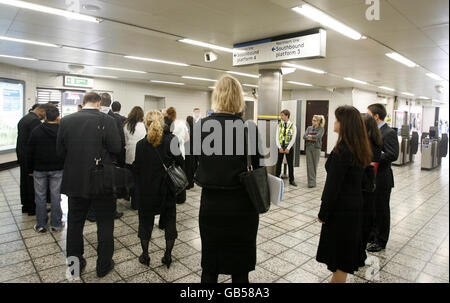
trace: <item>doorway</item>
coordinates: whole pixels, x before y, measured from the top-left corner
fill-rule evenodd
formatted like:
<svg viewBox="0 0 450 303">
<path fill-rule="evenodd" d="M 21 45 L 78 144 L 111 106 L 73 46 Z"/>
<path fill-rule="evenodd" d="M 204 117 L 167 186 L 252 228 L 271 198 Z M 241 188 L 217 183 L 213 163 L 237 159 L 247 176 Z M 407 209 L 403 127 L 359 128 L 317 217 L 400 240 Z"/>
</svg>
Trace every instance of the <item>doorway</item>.
<svg viewBox="0 0 450 303">
<path fill-rule="evenodd" d="M 166 108 L 166 102 L 165 97 L 162 97 L 147 95 L 145 96 L 144 109 L 145 113 L 146 113 L 153 110 L 161 110 Z"/>
<path fill-rule="evenodd" d="M 305 131 L 310 126 L 312 126 L 312 119 L 314 115 L 323 115 L 325 118 L 326 124 L 324 128 L 325 128 L 325 132 L 322 141 L 322 147 L 321 151 L 326 153 L 324 154 L 327 155 L 327 149 L 328 129 L 328 125 L 329 121 L 328 117 L 329 109 L 329 101 L 321 101 L 309 100 L 308 102 L 307 100 L 306 111 Z"/>
</svg>

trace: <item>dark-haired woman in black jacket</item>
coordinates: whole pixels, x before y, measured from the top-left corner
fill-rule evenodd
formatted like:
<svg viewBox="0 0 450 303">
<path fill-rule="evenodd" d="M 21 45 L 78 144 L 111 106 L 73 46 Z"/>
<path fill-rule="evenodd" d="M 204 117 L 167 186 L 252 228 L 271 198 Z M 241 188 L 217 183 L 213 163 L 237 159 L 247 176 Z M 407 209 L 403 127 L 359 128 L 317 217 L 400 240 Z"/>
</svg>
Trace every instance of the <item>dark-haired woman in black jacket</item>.
<svg viewBox="0 0 450 303">
<path fill-rule="evenodd" d="M 364 262 L 366 258 L 365 252 L 362 248 L 362 230 L 363 208 L 362 181 L 364 169 L 369 165 L 372 159 L 372 154 L 369 142 L 361 116 L 358 110 L 351 106 L 341 106 L 336 111 L 335 131 L 339 134 L 338 141 L 326 163 L 327 178 L 322 196 L 322 202 L 319 214 L 319 222 L 323 224 L 316 258 L 318 262 L 326 264 L 329 270 L 334 273 L 330 283 L 345 283 L 349 272 L 351 274 L 361 267 L 365 266 Z"/>
</svg>

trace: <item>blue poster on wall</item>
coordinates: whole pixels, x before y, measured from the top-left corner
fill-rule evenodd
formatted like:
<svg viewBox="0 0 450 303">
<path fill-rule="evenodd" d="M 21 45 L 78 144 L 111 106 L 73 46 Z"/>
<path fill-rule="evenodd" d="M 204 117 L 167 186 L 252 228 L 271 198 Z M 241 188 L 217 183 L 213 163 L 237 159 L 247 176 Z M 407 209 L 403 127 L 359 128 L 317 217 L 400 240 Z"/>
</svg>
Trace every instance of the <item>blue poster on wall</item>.
<svg viewBox="0 0 450 303">
<path fill-rule="evenodd" d="M 16 149 L 17 133 L 17 125 L 24 114 L 23 110 L 24 102 L 24 83 L 16 80 L 0 79 L 0 152 Z"/>
</svg>

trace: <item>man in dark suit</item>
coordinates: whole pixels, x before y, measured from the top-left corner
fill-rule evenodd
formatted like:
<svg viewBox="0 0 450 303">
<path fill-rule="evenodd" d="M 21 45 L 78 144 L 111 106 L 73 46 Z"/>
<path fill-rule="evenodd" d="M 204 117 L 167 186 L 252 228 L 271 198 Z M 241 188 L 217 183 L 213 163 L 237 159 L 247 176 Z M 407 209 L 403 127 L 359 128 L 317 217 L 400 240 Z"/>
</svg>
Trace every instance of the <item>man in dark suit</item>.
<svg viewBox="0 0 450 303">
<path fill-rule="evenodd" d="M 122 122 L 122 128 L 126 120 L 126 117 L 125 117 L 120 114 L 121 109 L 121 105 L 120 102 L 116 101 L 114 101 L 111 105 L 111 109 L 115 116 L 117 118 Z"/>
<path fill-rule="evenodd" d="M 22 208 L 22 213 L 28 213 L 29 217 L 35 215 L 34 186 L 34 182 L 33 178 L 29 173 L 27 167 L 27 146 L 32 130 L 41 124 L 41 120 L 45 120 L 45 113 L 46 105 L 35 105 L 33 109 L 18 122 L 18 133 L 16 151 L 18 162 L 20 166 L 20 192 Z"/>
<path fill-rule="evenodd" d="M 107 93 L 103 93 L 101 96 L 101 106 L 100 111 L 105 114 L 106 114 L 113 118 L 116 124 L 120 138 L 121 144 L 121 148 L 120 152 L 114 155 L 114 160 L 119 166 L 124 167 L 125 157 L 125 138 L 124 134 L 123 127 L 120 120 L 113 113 L 110 108 L 111 104 L 111 96 Z M 92 208 L 89 211 L 87 218 L 90 222 L 95 222 L 96 220 L 95 214 Z M 123 213 L 119 212 L 118 213 L 116 209 L 115 214 L 115 219 L 120 219 L 123 215 Z"/>
<path fill-rule="evenodd" d="M 103 149 L 102 161 L 112 163 L 115 154 L 119 153 L 121 149 L 121 142 L 116 123 L 114 119 L 100 112 L 101 97 L 95 93 L 87 93 L 83 99 L 83 109 L 62 119 L 57 138 L 57 155 L 65 160 L 64 170 L 61 188 L 61 192 L 69 197 L 69 204 L 67 238 L 67 257 L 71 267 L 78 265 L 79 273 L 86 267 L 86 261 L 83 257 L 84 252 L 83 233 L 84 226 L 88 211 L 91 206 L 96 216 L 98 241 L 97 277 L 103 277 L 109 273 L 115 265 L 113 261 L 114 243 L 113 235 L 114 225 L 114 216 L 116 209 L 116 204 L 112 196 L 106 195 L 102 197 L 92 196 L 90 188 L 92 180 L 90 176 L 92 168 L 100 150 Z M 102 116 L 104 128 L 101 132 L 100 125 Z"/>
<path fill-rule="evenodd" d="M 373 116 L 377 123 L 382 135 L 383 147 L 378 169 L 376 180 L 375 202 L 376 206 L 375 231 L 374 230 L 375 237 L 374 242 L 366 249 L 370 252 L 378 252 L 386 248 L 390 232 L 390 197 L 392 189 L 394 186 L 394 178 L 391 166 L 392 162 L 396 161 L 399 155 L 399 146 L 398 137 L 396 131 L 389 127 L 384 120 L 388 114 L 383 104 L 374 104 L 368 107 L 368 114 Z"/>
</svg>

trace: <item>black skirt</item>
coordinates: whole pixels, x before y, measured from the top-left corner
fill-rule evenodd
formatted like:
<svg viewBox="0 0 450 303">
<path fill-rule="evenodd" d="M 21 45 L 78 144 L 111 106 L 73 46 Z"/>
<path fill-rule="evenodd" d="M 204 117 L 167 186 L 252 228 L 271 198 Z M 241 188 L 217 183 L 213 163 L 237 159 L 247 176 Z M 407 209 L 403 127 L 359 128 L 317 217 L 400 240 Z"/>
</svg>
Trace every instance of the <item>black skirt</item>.
<svg viewBox="0 0 450 303">
<path fill-rule="evenodd" d="M 316 260 L 321 263 L 325 263 L 331 272 L 335 272 L 338 270 L 351 274 L 359 270 L 360 267 L 364 267 L 367 256 L 363 242 L 363 213 L 361 207 L 355 205 L 353 209 L 349 208 L 336 211 L 329 218 L 322 227 Z M 363 203 L 359 198 L 355 204 Z"/>
<path fill-rule="evenodd" d="M 255 269 L 256 261 L 256 240 L 259 222 L 259 215 L 253 206 L 245 189 L 229 190 L 223 190 L 203 189 L 202 192 L 199 219 L 200 232 L 202 243 L 202 258 L 201 263 L 203 271 L 214 274 L 232 274 L 247 273 Z"/>
</svg>

